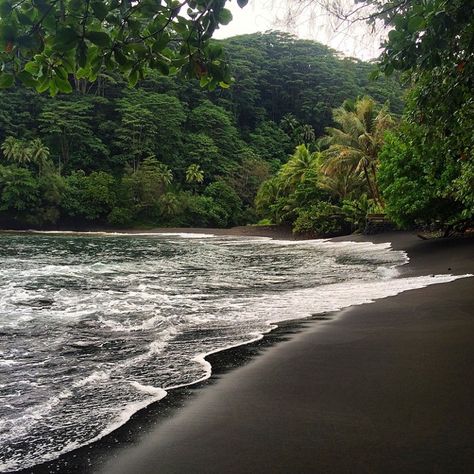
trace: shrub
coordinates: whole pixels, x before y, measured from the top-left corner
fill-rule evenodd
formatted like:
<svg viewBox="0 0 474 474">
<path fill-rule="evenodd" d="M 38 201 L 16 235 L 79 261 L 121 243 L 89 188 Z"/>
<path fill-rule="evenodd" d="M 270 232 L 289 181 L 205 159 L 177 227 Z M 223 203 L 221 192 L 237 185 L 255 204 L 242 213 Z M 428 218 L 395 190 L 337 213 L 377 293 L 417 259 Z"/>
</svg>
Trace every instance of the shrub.
<svg viewBox="0 0 474 474">
<path fill-rule="evenodd" d="M 326 202 L 320 201 L 320 202 L 300 212 L 293 225 L 293 232 L 297 234 L 306 234 L 315 236 L 326 237 L 348 234 L 351 230 L 351 226 L 341 208 L 330 204 Z"/>
<path fill-rule="evenodd" d="M 128 226 L 132 225 L 133 221 L 133 211 L 129 208 L 115 207 L 107 217 L 107 222 L 114 226 Z"/>
<path fill-rule="evenodd" d="M 216 208 L 221 208 L 217 213 L 224 218 L 223 219 L 221 226 L 225 227 L 237 224 L 240 220 L 242 209 L 242 201 L 233 188 L 228 184 L 223 181 L 217 181 L 207 186 L 204 192 L 204 196 L 210 198 L 214 201 Z"/>
<path fill-rule="evenodd" d="M 66 189 L 62 205 L 64 210 L 68 216 L 83 218 L 90 221 L 104 219 L 112 210 L 116 202 L 116 195 L 115 191 L 116 183 L 115 178 L 111 175 L 102 171 L 94 172 L 89 175 L 85 175 L 84 171 L 76 171 L 66 178 Z"/>
<path fill-rule="evenodd" d="M 223 227 L 227 226 L 228 218 L 229 217 L 225 210 L 211 198 L 206 196 L 191 196 L 188 202 L 184 217 L 183 218 L 183 225 L 201 227 Z"/>
</svg>

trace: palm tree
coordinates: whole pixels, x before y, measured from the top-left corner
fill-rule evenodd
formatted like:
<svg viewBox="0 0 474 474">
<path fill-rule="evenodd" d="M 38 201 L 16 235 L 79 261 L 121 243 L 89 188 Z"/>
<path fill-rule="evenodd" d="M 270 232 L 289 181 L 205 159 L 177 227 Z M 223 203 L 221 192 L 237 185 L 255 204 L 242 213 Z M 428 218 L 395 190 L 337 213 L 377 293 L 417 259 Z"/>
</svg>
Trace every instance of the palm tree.
<svg viewBox="0 0 474 474">
<path fill-rule="evenodd" d="M 50 151 L 48 147 L 44 145 L 41 139 L 35 139 L 30 142 L 28 147 L 30 156 L 32 161 L 37 164 L 39 170 L 39 174 L 42 175 L 45 170 L 51 170 L 52 166 L 49 158 L 50 156 Z"/>
<path fill-rule="evenodd" d="M 142 163 L 139 168 L 138 172 L 149 176 L 153 179 L 161 183 L 162 185 L 167 186 L 173 181 L 173 176 L 172 172 L 169 167 L 165 164 L 159 161 L 152 155 L 146 158 Z"/>
<path fill-rule="evenodd" d="M 317 139 L 316 138 L 315 132 L 312 126 L 308 124 L 303 124 L 298 130 L 298 142 L 308 144 L 313 142 Z"/>
<path fill-rule="evenodd" d="M 192 164 L 187 168 L 186 173 L 186 182 L 191 184 L 192 183 L 202 183 L 204 180 L 204 174 L 202 170 L 198 164 Z"/>
<path fill-rule="evenodd" d="M 313 152 L 312 154 L 304 144 L 296 147 L 295 153 L 293 155 L 286 164 L 282 166 L 279 175 L 282 180 L 284 187 L 288 189 L 294 189 L 298 183 L 308 179 L 315 179 L 319 175 L 322 158 L 321 152 Z"/>
<path fill-rule="evenodd" d="M 17 151 L 17 139 L 11 136 L 10 136 L 5 139 L 5 140 L 1 146 L 1 149 L 5 158 L 8 160 L 14 161 Z"/>
<path fill-rule="evenodd" d="M 271 206 L 277 201 L 280 195 L 280 184 L 276 175 L 274 177 L 270 179 L 263 182 L 260 186 L 258 190 L 257 194 L 255 198 L 255 207 L 259 215 L 264 216 L 268 215 L 272 215 L 272 220 L 275 221 L 277 220 L 275 215 L 273 214 Z"/>
<path fill-rule="evenodd" d="M 359 196 L 364 188 L 364 179 L 360 174 L 352 173 L 350 169 L 344 169 L 331 175 L 325 174 L 320 178 L 319 186 L 341 201 Z"/>
<path fill-rule="evenodd" d="M 167 217 L 171 217 L 177 214 L 180 204 L 178 199 L 176 195 L 172 193 L 168 192 L 159 198 L 159 207 L 162 214 Z"/>
<path fill-rule="evenodd" d="M 160 162 L 156 168 L 156 170 L 157 174 L 161 183 L 167 186 L 173 181 L 173 174 L 169 167 L 165 164 Z"/>
<path fill-rule="evenodd" d="M 377 111 L 375 100 L 365 96 L 354 103 L 347 103 L 334 111 L 334 120 L 340 128 L 328 128 L 327 132 L 329 136 L 329 148 L 325 153 L 327 160 L 323 170 L 331 177 L 345 170 L 355 174 L 362 173 L 371 196 L 378 205 L 383 205 L 377 184 L 377 178 L 378 155 L 383 144 L 384 132 L 393 126 L 393 121 L 386 106 Z"/>
<path fill-rule="evenodd" d="M 298 128 L 300 124 L 293 114 L 289 113 L 286 113 L 282 118 L 280 122 L 280 125 L 283 130 L 290 136 L 292 136 L 297 128 Z"/>
<path fill-rule="evenodd" d="M 30 151 L 23 141 L 17 139 L 9 135 L 5 140 L 1 147 L 3 153 L 5 158 L 11 161 L 15 162 L 19 164 L 25 164 L 31 161 L 31 156 Z"/>
</svg>

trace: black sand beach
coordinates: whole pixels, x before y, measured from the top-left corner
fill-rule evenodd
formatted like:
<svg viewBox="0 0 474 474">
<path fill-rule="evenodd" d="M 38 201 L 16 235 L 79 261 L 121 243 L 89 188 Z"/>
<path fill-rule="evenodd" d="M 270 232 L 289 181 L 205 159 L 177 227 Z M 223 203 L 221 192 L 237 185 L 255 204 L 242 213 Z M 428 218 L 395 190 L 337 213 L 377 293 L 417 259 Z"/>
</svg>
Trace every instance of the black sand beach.
<svg viewBox="0 0 474 474">
<path fill-rule="evenodd" d="M 412 291 L 280 329 L 260 342 L 211 357 L 215 376 L 198 386 L 175 391 L 158 404 L 139 413 L 125 426 L 95 444 L 64 456 L 59 460 L 25 472 L 88 472 L 113 474 L 222 473 L 445 473 L 474 472 L 474 282 L 472 278 Z M 411 275 L 474 273 L 474 242 L 472 238 L 425 241 L 406 233 L 376 235 L 371 241 L 392 241 L 394 249 L 406 249 L 412 261 L 401 271 Z"/>
</svg>

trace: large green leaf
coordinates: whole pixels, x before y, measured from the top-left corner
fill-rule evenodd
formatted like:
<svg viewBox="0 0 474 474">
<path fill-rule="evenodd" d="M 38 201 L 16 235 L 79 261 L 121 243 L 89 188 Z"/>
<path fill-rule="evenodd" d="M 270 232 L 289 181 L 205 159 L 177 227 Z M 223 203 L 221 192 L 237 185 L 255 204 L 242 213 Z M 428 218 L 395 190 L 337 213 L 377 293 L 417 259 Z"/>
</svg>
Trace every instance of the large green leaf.
<svg viewBox="0 0 474 474">
<path fill-rule="evenodd" d="M 91 31 L 86 34 L 86 38 L 90 41 L 98 46 L 103 47 L 107 47 L 111 45 L 111 39 L 109 35 L 107 33 L 98 31 Z"/>
<path fill-rule="evenodd" d="M 10 74 L 5 73 L 1 73 L 3 74 L 0 74 L 0 88 L 7 88 L 11 87 L 14 83 L 14 76 Z"/>
</svg>

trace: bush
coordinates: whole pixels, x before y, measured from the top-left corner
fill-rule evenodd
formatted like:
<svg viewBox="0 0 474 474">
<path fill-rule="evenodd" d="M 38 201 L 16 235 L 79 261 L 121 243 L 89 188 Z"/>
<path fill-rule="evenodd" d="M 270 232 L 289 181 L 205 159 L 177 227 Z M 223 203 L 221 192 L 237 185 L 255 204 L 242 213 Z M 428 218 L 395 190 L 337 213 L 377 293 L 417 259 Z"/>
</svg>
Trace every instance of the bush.
<svg viewBox="0 0 474 474">
<path fill-rule="evenodd" d="M 293 225 L 293 232 L 297 234 L 305 234 L 322 237 L 328 237 L 347 234 L 351 232 L 351 224 L 346 218 L 342 210 L 338 207 L 322 201 L 300 212 Z"/>
<path fill-rule="evenodd" d="M 212 198 L 204 196 L 190 196 L 183 220 L 183 225 L 194 227 L 227 227 L 228 215 L 223 208 L 216 203 Z"/>
<path fill-rule="evenodd" d="M 106 218 L 110 213 L 116 203 L 116 193 L 115 195 L 116 182 L 115 178 L 111 175 L 105 172 L 94 172 L 87 176 L 83 171 L 76 171 L 66 178 L 66 191 L 64 197 L 62 206 L 66 214 L 71 217 L 77 217 L 92 221 Z"/>
<path fill-rule="evenodd" d="M 107 218 L 108 223 L 114 226 L 129 226 L 133 224 L 133 213 L 131 209 L 127 208 L 120 207 L 116 207 L 110 213 Z"/>
<path fill-rule="evenodd" d="M 346 218 L 351 224 L 353 230 L 362 231 L 365 227 L 368 213 L 374 211 L 374 204 L 372 200 L 368 199 L 367 195 L 363 193 L 358 200 L 344 200 L 342 204 L 342 210 L 345 214 Z"/>
<path fill-rule="evenodd" d="M 242 210 L 242 201 L 233 188 L 228 184 L 223 181 L 217 181 L 207 186 L 204 192 L 204 196 L 212 199 L 215 204 L 215 210 L 223 219 L 220 226 L 225 227 L 236 225 L 240 221 Z"/>
<path fill-rule="evenodd" d="M 469 202 L 462 196 L 458 196 L 452 191 L 453 185 L 462 176 L 460 161 L 451 152 L 446 141 L 437 136 L 428 136 L 426 128 L 413 124 L 403 124 L 398 133 L 391 133 L 387 135 L 385 144 L 380 154 L 379 183 L 386 206 L 386 211 L 389 217 L 402 228 L 409 228 L 415 226 L 429 226 L 442 227 L 449 226 L 463 219 L 463 204 Z"/>
</svg>

